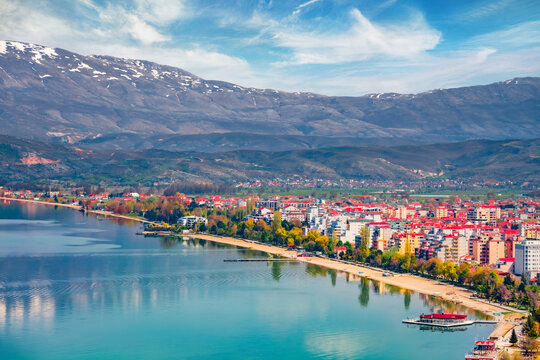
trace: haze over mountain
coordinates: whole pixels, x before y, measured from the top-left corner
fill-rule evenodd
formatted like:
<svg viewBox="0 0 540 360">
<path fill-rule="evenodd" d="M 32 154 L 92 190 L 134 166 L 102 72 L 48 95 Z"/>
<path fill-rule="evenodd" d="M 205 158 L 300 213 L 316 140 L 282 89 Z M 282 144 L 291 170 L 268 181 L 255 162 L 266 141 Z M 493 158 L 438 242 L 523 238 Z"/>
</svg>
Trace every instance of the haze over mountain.
<svg viewBox="0 0 540 360">
<path fill-rule="evenodd" d="M 84 56 L 64 50 L 12 41 L 0 41 L 0 133 L 21 138 L 75 143 L 82 147 L 101 149 L 150 149 L 217 151 L 236 149 L 283 150 L 321 147 L 336 144 L 344 145 L 375 144 L 394 145 L 408 143 L 431 143 L 477 139 L 530 139 L 539 137 L 540 78 L 520 78 L 487 85 L 433 91 L 417 94 L 373 94 L 356 97 L 333 97 L 308 93 L 288 93 L 275 90 L 248 88 L 226 82 L 205 80 L 184 70 L 147 61 L 123 59 L 105 56 Z M 233 140 L 223 133 L 231 133 Z"/>
</svg>

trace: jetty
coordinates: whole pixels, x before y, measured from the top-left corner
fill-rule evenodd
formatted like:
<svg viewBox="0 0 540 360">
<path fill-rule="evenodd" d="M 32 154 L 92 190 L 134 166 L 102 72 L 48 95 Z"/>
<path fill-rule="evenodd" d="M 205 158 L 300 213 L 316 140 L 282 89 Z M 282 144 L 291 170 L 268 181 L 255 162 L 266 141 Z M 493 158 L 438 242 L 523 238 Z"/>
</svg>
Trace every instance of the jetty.
<svg viewBox="0 0 540 360">
<path fill-rule="evenodd" d="M 296 259 L 284 258 L 268 258 L 264 259 L 260 258 L 256 258 L 248 259 L 250 258 L 245 258 L 243 259 L 224 259 L 224 262 L 293 262 L 297 261 Z"/>
</svg>

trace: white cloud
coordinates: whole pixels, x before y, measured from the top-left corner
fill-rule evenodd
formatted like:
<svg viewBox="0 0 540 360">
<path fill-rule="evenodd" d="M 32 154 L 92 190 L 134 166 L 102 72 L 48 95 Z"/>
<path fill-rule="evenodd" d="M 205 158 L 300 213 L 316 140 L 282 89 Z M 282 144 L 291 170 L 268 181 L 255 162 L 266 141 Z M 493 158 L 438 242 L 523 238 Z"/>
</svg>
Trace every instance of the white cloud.
<svg viewBox="0 0 540 360">
<path fill-rule="evenodd" d="M 459 16 L 463 18 L 472 20 L 488 16 L 493 14 L 511 5 L 516 1 L 514 0 L 500 0 L 496 1 L 490 0 L 486 0 L 483 6 L 476 6 L 467 12 Z"/>
<path fill-rule="evenodd" d="M 243 59 L 225 54 L 209 49 L 205 49 L 195 44 L 188 47 L 168 47 L 167 41 L 170 37 L 159 31 L 151 23 L 162 21 L 171 22 L 186 16 L 182 2 L 153 0 L 147 1 L 138 0 L 134 9 L 128 9 L 115 5 L 98 6 L 91 0 L 80 0 L 86 22 L 76 21 L 71 22 L 45 11 L 46 6 L 33 7 L 23 2 L 13 2 L 9 0 L 0 0 L 0 12 L 3 18 L 0 22 L 0 39 L 16 40 L 63 48 L 86 55 L 94 54 L 146 60 L 182 68 L 204 78 L 240 82 L 254 79 L 254 75 L 250 65 Z M 157 9 L 162 1 L 170 12 L 166 14 Z M 136 40 L 135 44 L 130 39 Z"/>
<path fill-rule="evenodd" d="M 127 33 L 134 39 L 140 42 L 145 45 L 150 45 L 154 43 L 161 42 L 168 40 L 169 38 L 163 35 L 150 25 L 132 13 L 126 16 L 126 22 L 122 29 Z"/>
<path fill-rule="evenodd" d="M 80 3 L 92 11 L 96 13 L 100 22 L 100 27 L 95 31 L 102 35 L 109 31 L 118 35 L 127 35 L 132 39 L 140 42 L 145 45 L 162 42 L 169 40 L 170 38 L 162 33 L 158 28 L 180 18 L 183 8 L 183 3 L 180 1 L 172 1 L 165 2 L 161 0 L 136 0 L 133 8 L 127 8 L 121 5 L 112 3 L 108 3 L 104 6 L 100 6 L 91 0 L 81 0 Z"/>
<path fill-rule="evenodd" d="M 157 47 L 145 47 L 110 44 L 101 44 L 96 42 L 85 46 L 84 54 L 102 54 L 111 55 L 124 58 L 138 59 L 142 59 L 181 68 L 207 79 L 237 82 L 251 81 L 255 76 L 247 61 L 218 52 L 208 50 L 197 47 L 188 49 Z"/>
<path fill-rule="evenodd" d="M 188 15 L 184 0 L 136 0 L 136 9 L 138 15 L 145 21 L 158 25 L 167 25 Z"/>
<path fill-rule="evenodd" d="M 441 33 L 429 27 L 421 15 L 416 15 L 405 24 L 397 24 L 381 25 L 370 22 L 359 10 L 355 9 L 351 13 L 355 22 L 349 30 L 343 33 L 296 32 L 289 30 L 282 31 L 275 33 L 274 39 L 278 46 L 291 49 L 294 53 L 292 61 L 287 61 L 282 65 L 295 64 L 336 64 L 370 59 L 379 56 L 394 58 L 408 57 L 415 56 L 429 50 L 434 49 L 441 39 Z"/>
<path fill-rule="evenodd" d="M 299 75 L 287 68 L 278 68 L 280 76 L 273 72 L 272 85 L 284 90 L 295 91 L 306 91 L 331 95 L 357 96 L 369 93 L 386 92 L 415 93 L 437 88 L 443 88 L 464 86 L 494 82 L 516 77 L 540 74 L 540 47 L 510 52 L 499 52 L 492 48 L 484 48 L 446 53 L 438 56 L 428 55 L 423 56 L 413 61 L 390 61 L 371 63 L 361 66 L 353 64 L 319 75 Z"/>
<path fill-rule="evenodd" d="M 540 44 L 540 21 L 528 21 L 511 27 L 506 29 L 496 31 L 471 38 L 467 43 L 471 45 L 515 47 L 528 46 L 538 44 Z"/>
<path fill-rule="evenodd" d="M 282 61 L 270 67 L 265 62 L 256 70 L 244 59 L 222 53 L 212 46 L 203 47 L 196 43 L 181 46 L 173 45 L 174 34 L 167 31 L 168 27 L 195 14 L 185 1 L 147 0 L 134 0 L 131 7 L 110 1 L 100 6 L 96 0 L 79 0 L 74 18 L 61 17 L 50 8 L 48 0 L 0 0 L 0 39 L 18 40 L 63 48 L 86 55 L 99 54 L 147 60 L 182 68 L 204 78 L 228 81 L 242 85 L 291 91 L 308 91 L 331 95 L 358 95 L 374 92 L 417 92 L 435 88 L 467 85 L 501 80 L 517 76 L 540 75 L 540 21 L 531 21 L 506 29 L 475 37 L 458 45 L 459 51 L 443 51 L 437 47 L 442 35 L 427 24 L 422 15 L 417 15 L 404 22 L 392 23 L 374 23 L 357 10 L 351 11 L 352 26 L 340 32 L 299 30 L 301 25 L 289 17 L 284 19 L 272 18 L 262 10 L 255 10 L 247 21 L 238 14 L 229 18 L 223 16 L 222 27 L 246 30 L 259 35 L 248 39 L 234 39 L 246 49 L 255 44 Z M 394 0 L 388 0 L 384 6 L 392 5 Z M 217 11 L 210 16 L 216 17 Z"/>
<path fill-rule="evenodd" d="M 292 15 L 295 16 L 299 14 L 303 8 L 317 2 L 322 1 L 320 0 L 310 0 L 306 2 L 301 4 L 298 6 L 296 8 L 293 12 Z"/>
</svg>

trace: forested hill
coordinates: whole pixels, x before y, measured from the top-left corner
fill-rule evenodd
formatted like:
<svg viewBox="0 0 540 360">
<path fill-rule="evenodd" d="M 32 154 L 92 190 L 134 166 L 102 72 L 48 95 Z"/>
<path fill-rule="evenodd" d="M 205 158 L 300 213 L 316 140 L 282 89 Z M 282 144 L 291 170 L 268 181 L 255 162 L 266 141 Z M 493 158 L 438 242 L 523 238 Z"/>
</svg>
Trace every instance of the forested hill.
<svg viewBox="0 0 540 360">
<path fill-rule="evenodd" d="M 31 182 L 55 179 L 65 181 L 89 180 L 94 182 L 150 185 L 155 181 L 167 181 L 188 180 L 230 184 L 244 180 L 281 178 L 301 174 L 306 178 L 336 179 L 368 179 L 411 180 L 426 178 L 464 179 L 470 181 L 502 181 L 529 182 L 536 185 L 540 184 L 540 139 L 508 141 L 473 141 L 428 145 L 412 145 L 388 147 L 375 146 L 343 147 L 275 152 L 242 150 L 218 153 L 172 152 L 161 150 L 117 151 L 101 151 L 87 150 L 68 145 L 57 145 L 4 136 L 0 136 L 0 183 Z"/>
</svg>

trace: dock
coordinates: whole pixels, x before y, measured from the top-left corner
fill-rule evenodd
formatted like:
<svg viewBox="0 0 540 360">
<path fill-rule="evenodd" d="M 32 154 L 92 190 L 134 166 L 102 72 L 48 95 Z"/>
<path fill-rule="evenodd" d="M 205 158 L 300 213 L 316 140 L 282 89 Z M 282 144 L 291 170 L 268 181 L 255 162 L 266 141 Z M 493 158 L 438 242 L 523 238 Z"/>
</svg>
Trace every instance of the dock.
<svg viewBox="0 0 540 360">
<path fill-rule="evenodd" d="M 475 321 L 471 320 L 472 321 L 465 321 L 457 323 L 450 323 L 446 324 L 440 323 L 433 323 L 423 322 L 419 320 L 421 319 L 406 319 L 402 320 L 402 322 L 408 324 L 412 324 L 417 325 L 434 327 L 447 328 L 451 328 L 458 327 L 467 326 L 475 324 Z"/>
<path fill-rule="evenodd" d="M 420 321 L 420 319 L 406 319 L 402 320 L 403 323 L 427 326 L 448 328 L 473 325 L 474 324 L 498 324 L 500 321 L 492 320 L 472 320 L 455 323 L 450 323 L 446 324 L 442 323 L 431 323 Z"/>
<path fill-rule="evenodd" d="M 265 259 L 257 258 L 255 259 L 224 259 L 224 262 L 293 262 L 297 261 L 296 259 L 280 258 L 269 258 Z"/>
</svg>

